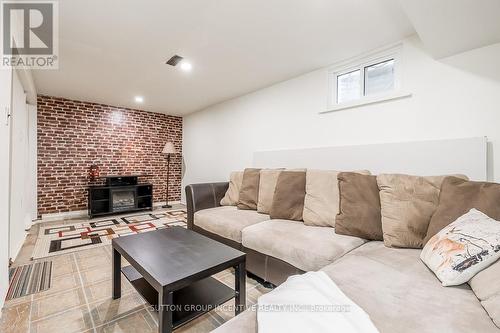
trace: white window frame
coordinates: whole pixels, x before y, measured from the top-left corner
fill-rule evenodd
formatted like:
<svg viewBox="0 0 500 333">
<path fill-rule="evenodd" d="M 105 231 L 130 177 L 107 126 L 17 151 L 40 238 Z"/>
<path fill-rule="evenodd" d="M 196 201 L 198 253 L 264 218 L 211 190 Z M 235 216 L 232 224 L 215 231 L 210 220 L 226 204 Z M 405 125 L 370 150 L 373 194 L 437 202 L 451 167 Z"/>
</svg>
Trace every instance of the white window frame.
<svg viewBox="0 0 500 333">
<path fill-rule="evenodd" d="M 411 93 L 405 92 L 402 86 L 402 44 L 397 44 L 385 49 L 376 51 L 369 54 L 352 59 L 348 61 L 336 64 L 328 69 L 328 97 L 327 110 L 322 112 L 323 113 L 347 109 L 359 106 L 412 96 Z M 390 60 L 394 60 L 394 88 L 390 91 L 380 93 L 367 96 L 365 95 L 365 68 Z M 361 80 L 361 98 L 342 103 L 337 103 L 338 95 L 337 85 L 339 76 L 358 70 L 360 70 Z"/>
</svg>

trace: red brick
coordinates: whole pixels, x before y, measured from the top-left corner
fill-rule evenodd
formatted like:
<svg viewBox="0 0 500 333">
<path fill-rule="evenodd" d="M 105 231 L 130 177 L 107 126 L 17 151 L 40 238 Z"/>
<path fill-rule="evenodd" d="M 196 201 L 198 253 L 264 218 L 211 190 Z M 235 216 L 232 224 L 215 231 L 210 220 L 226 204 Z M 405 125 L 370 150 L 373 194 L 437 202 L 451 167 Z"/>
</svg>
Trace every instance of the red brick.
<svg viewBox="0 0 500 333">
<path fill-rule="evenodd" d="M 154 184 L 154 202 L 165 201 L 166 169 L 166 157 L 160 153 L 166 141 L 172 141 L 179 153 L 172 157 L 169 196 L 169 201 L 180 201 L 181 183 L 182 117 L 99 104 L 38 95 L 38 214 L 65 212 L 75 210 L 87 209 L 87 185 L 101 183 L 97 181 L 91 182 L 88 176 L 88 170 L 91 164 L 95 163 L 100 166 L 101 175 L 116 174 L 147 174 L 152 176 L 141 179 Z M 122 115 L 119 119 L 114 116 L 117 111 Z M 113 122 L 120 119 L 120 123 Z"/>
</svg>

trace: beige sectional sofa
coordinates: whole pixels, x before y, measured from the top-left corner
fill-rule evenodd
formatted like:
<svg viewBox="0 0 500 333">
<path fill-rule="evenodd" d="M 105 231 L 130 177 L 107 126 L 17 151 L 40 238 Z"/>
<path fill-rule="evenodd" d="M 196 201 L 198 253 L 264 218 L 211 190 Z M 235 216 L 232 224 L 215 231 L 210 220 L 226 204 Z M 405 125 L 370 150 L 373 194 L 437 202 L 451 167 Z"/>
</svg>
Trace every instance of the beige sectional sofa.
<svg viewBox="0 0 500 333">
<path fill-rule="evenodd" d="M 331 263 L 345 254 L 366 242 L 360 238 L 335 234 L 334 228 L 307 226 L 298 221 L 284 220 L 271 220 L 268 215 L 248 210 L 239 210 L 233 206 L 220 206 L 199 211 L 194 214 L 193 224 L 195 229 L 205 234 L 210 233 L 240 244 L 239 248 L 253 253 L 247 266 L 248 271 L 268 282 L 277 285 L 284 281 L 289 275 L 273 274 L 273 268 L 266 264 L 266 259 L 255 258 L 255 262 L 251 260 L 260 254 L 267 256 L 267 261 L 276 259 L 296 268 L 296 272 L 315 271 Z"/>
<path fill-rule="evenodd" d="M 333 262 L 347 253 L 365 243 L 364 239 L 336 234 L 332 227 L 322 227 L 308 226 L 301 222 L 289 220 L 270 219 L 269 215 L 259 213 L 253 210 L 241 210 L 234 206 L 220 206 L 220 197 L 224 195 L 228 185 L 223 183 L 201 184 L 188 185 L 186 189 L 188 212 L 188 228 L 236 248 L 243 250 L 247 253 L 247 271 L 253 274 L 267 282 L 278 285 L 285 281 L 288 276 L 299 273 L 317 270 Z"/>
<path fill-rule="evenodd" d="M 341 258 L 321 269 L 336 283 L 345 294 L 366 311 L 380 332 L 413 332 L 417 333 L 428 332 L 499 332 L 500 330 L 493 322 L 468 284 L 454 287 L 443 287 L 433 274 L 419 259 L 420 249 L 397 249 L 384 247 L 383 242 L 371 241 L 350 252 Z M 214 331 L 214 333 L 245 332 L 257 332 L 256 310 L 251 308 L 226 323 Z"/>
<path fill-rule="evenodd" d="M 243 235 L 243 230 L 248 227 L 270 219 L 269 215 L 257 213 L 256 211 L 248 210 L 240 210 L 233 206 L 222 206 L 218 207 L 202 210 L 195 213 L 194 218 L 194 225 L 205 230 L 225 238 L 241 244 Z"/>
<path fill-rule="evenodd" d="M 324 271 L 340 288 L 350 298 L 368 313 L 371 319 L 380 332 L 500 332 L 491 317 L 500 317 L 491 312 L 492 306 L 486 311 L 478 297 L 482 300 L 484 295 L 476 295 L 468 284 L 452 287 L 443 287 L 441 283 L 420 259 L 421 249 L 406 249 L 385 247 L 383 241 L 369 241 L 355 237 L 335 234 L 334 228 L 309 226 L 297 221 L 275 219 L 271 220 L 269 216 L 252 210 L 240 210 L 233 206 L 220 206 L 220 201 L 228 187 L 227 183 L 190 185 L 186 187 L 188 210 L 188 227 L 203 234 L 247 252 L 247 271 L 275 285 L 281 284 L 288 276 L 307 271 Z M 257 331 L 256 308 L 250 308 L 214 331 L 220 333 Z M 496 302 L 500 299 L 500 279 L 484 293 L 492 292 L 497 294 Z M 490 273 L 500 271 L 500 261 L 491 266 Z"/>
<path fill-rule="evenodd" d="M 271 257 L 279 259 L 292 265 L 303 271 L 316 271 L 338 259 L 350 251 L 365 243 L 365 240 L 355 237 L 345 236 L 336 234 L 333 228 L 308 226 L 298 221 L 282 220 L 270 220 L 252 225 L 242 230 L 242 244 L 245 249 L 250 249 L 261 253 Z"/>
</svg>

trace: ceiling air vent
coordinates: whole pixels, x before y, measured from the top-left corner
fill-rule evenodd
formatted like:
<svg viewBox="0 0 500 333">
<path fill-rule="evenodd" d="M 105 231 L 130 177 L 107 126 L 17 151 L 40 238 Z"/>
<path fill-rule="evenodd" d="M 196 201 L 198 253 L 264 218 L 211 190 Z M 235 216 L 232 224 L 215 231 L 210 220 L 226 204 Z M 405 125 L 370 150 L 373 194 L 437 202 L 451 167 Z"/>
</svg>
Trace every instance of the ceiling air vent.
<svg viewBox="0 0 500 333">
<path fill-rule="evenodd" d="M 166 63 L 167 64 L 175 67 L 178 63 L 179 64 L 183 59 L 184 58 L 178 55 L 175 55 L 171 57 Z"/>
</svg>

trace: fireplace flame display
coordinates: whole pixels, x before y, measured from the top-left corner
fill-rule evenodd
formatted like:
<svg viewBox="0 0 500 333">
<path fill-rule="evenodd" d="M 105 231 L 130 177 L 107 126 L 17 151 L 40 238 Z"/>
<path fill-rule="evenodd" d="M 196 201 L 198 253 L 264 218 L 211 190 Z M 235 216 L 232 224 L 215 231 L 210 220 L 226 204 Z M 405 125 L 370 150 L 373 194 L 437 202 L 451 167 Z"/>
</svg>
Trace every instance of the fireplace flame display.
<svg viewBox="0 0 500 333">
<path fill-rule="evenodd" d="M 112 194 L 112 207 L 114 212 L 119 211 L 123 211 L 135 208 L 135 192 L 132 190 L 122 190 L 118 191 L 113 191 Z"/>
</svg>

